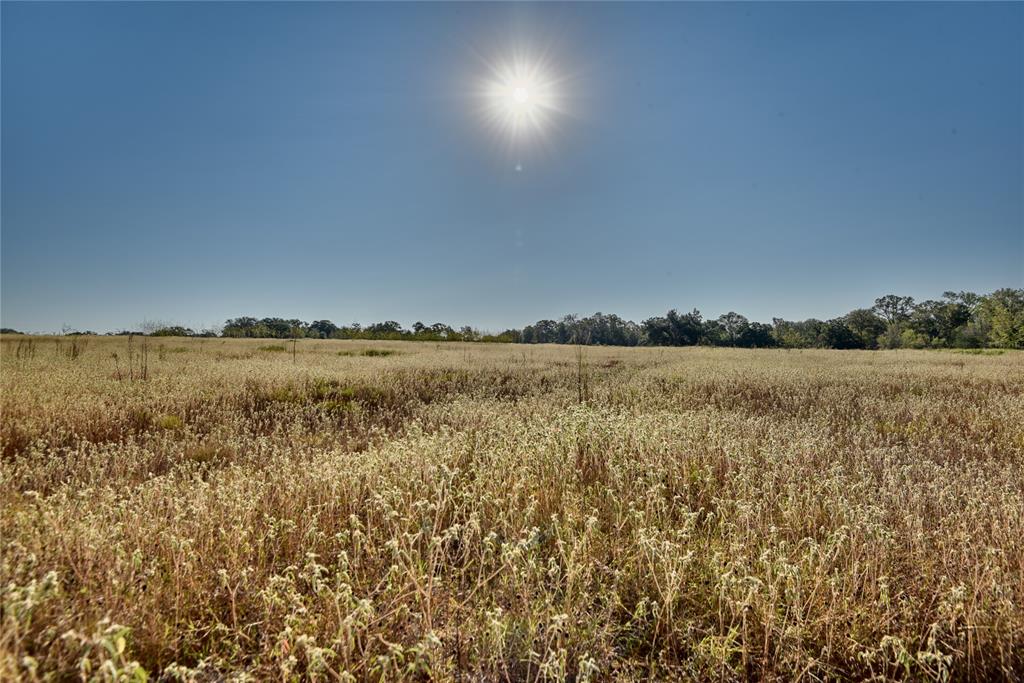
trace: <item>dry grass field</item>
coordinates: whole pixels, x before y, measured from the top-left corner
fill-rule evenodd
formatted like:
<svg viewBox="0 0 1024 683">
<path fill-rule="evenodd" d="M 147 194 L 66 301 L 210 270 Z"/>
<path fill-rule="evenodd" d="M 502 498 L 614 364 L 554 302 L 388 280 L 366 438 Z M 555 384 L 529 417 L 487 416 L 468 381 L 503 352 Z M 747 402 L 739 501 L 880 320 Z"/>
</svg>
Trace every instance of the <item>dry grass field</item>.
<svg viewBox="0 0 1024 683">
<path fill-rule="evenodd" d="M 944 352 L 764 351 L 322 341 L 278 342 L 251 340 L 84 338 L 35 339 L 3 337 L 0 427 L 0 679 L 191 680 L 596 680 L 687 679 L 1012 679 L 1024 678 L 1024 354 L 980 355 Z"/>
</svg>

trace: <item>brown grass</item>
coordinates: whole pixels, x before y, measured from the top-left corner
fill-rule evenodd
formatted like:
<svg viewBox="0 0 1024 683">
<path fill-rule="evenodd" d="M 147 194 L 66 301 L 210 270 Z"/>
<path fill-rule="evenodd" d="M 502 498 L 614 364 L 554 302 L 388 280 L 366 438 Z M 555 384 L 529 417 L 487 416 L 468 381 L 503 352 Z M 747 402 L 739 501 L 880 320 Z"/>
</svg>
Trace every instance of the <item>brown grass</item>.
<svg viewBox="0 0 1024 683">
<path fill-rule="evenodd" d="M 176 340 L 176 353 L 149 355 L 145 375 L 126 372 L 127 340 L 93 337 L 75 354 L 41 339 L 30 354 L 16 337 L 4 337 L 2 348 L 0 444 L 0 678 L 131 680 L 148 671 L 151 678 L 213 680 L 244 674 L 260 679 L 394 679 L 564 680 L 868 678 L 927 680 L 1024 678 L 1024 361 L 1020 352 L 994 356 L 919 352 L 751 351 L 716 349 L 621 349 L 373 342 L 303 341 L 292 355 L 259 352 L 259 340 Z"/>
</svg>

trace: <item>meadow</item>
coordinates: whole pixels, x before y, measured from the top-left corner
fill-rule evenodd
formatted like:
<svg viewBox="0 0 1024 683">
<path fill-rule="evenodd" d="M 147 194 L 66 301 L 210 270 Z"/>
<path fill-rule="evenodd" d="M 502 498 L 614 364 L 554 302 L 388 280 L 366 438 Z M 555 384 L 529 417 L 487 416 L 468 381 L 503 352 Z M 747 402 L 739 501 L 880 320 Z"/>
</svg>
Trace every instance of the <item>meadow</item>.
<svg viewBox="0 0 1024 683">
<path fill-rule="evenodd" d="M 1024 679 L 1024 356 L 1019 352 L 760 350 L 717 348 L 627 348 L 415 342 L 298 341 L 104 337 L 2 338 L 0 446 L 0 680 L 484 680 L 505 681 L 889 679 Z"/>
</svg>

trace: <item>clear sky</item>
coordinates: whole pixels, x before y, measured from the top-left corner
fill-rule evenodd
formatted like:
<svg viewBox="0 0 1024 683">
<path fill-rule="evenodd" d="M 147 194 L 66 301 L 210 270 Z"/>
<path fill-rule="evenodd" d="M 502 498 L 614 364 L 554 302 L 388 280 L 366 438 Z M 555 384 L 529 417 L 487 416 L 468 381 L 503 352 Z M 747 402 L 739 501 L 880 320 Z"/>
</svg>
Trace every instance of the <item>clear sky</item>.
<svg viewBox="0 0 1024 683">
<path fill-rule="evenodd" d="M 2 324 L 31 331 L 130 328 L 149 318 L 200 327 L 242 314 L 354 321 L 444 322 L 496 330 L 570 313 L 614 312 L 637 321 L 673 308 L 699 308 L 708 316 L 734 309 L 752 319 L 834 317 L 888 292 L 935 299 L 945 290 L 1024 287 L 1024 4 L 832 4 L 526 4 L 2 3 Z M 547 58 L 564 109 L 542 132 L 511 147 L 481 119 L 474 88 L 491 64 L 515 54 Z"/>
</svg>

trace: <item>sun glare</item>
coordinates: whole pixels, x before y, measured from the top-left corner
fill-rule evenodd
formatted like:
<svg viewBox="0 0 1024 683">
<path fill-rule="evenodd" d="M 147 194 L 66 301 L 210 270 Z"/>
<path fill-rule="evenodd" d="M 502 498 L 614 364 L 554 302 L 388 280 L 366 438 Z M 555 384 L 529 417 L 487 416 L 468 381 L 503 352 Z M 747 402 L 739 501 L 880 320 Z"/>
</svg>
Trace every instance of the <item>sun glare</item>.
<svg viewBox="0 0 1024 683">
<path fill-rule="evenodd" d="M 545 135 L 553 118 L 562 111 L 559 82 L 550 66 L 542 60 L 517 56 L 509 61 L 487 65 L 490 72 L 484 80 L 480 92 L 482 96 L 482 110 L 487 123 L 514 144 L 524 143 L 527 138 Z"/>
</svg>

